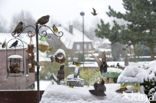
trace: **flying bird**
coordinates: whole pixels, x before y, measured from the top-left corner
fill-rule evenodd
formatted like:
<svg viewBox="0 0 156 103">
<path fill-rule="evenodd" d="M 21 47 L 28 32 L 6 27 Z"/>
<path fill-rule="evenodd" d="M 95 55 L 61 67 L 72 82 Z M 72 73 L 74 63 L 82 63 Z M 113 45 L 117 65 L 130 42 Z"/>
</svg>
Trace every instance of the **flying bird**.
<svg viewBox="0 0 156 103">
<path fill-rule="evenodd" d="M 2 48 L 5 48 L 6 46 L 6 42 L 5 40 L 2 44 Z"/>
<path fill-rule="evenodd" d="M 18 33 L 18 34 L 22 32 L 24 27 L 23 26 L 24 23 L 21 21 L 20 21 L 12 33 L 14 35 Z"/>
<path fill-rule="evenodd" d="M 18 45 L 18 40 L 16 40 L 10 47 L 10 48 L 15 47 Z"/>
<path fill-rule="evenodd" d="M 57 33 L 58 31 L 58 29 L 54 24 L 53 27 L 52 27 L 54 32 Z"/>
<path fill-rule="evenodd" d="M 98 15 L 97 14 L 97 13 L 95 9 L 93 8 L 92 7 L 93 10 L 94 11 L 90 13 L 94 16 Z"/>
<path fill-rule="evenodd" d="M 49 15 L 45 15 L 47 16 L 44 16 L 38 19 L 39 20 L 35 23 L 38 24 L 43 25 L 47 23 L 49 20 L 50 16 Z"/>
</svg>

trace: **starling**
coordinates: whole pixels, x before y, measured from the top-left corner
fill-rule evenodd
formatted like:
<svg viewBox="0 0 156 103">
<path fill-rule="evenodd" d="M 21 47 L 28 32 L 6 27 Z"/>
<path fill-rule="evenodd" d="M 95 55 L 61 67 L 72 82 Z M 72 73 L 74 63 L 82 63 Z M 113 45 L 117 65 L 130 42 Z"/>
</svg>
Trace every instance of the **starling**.
<svg viewBox="0 0 156 103">
<path fill-rule="evenodd" d="M 20 21 L 12 33 L 14 35 L 18 33 L 21 33 L 22 32 L 24 27 L 23 28 L 23 23 L 24 22 Z"/>
<path fill-rule="evenodd" d="M 53 26 L 53 30 L 56 34 L 58 32 L 58 28 L 54 25 Z"/>
<path fill-rule="evenodd" d="M 6 46 L 6 41 L 4 41 L 2 45 L 2 48 L 5 48 Z"/>
<path fill-rule="evenodd" d="M 106 96 L 106 94 L 104 93 L 106 90 L 106 88 L 104 84 L 105 84 L 104 80 L 102 79 L 103 80 L 99 83 L 94 83 L 94 89 L 96 90 L 89 90 L 90 93 L 97 96 Z"/>
<path fill-rule="evenodd" d="M 10 48 L 15 47 L 18 45 L 18 40 L 16 40 L 10 47 Z"/>
<path fill-rule="evenodd" d="M 94 12 L 91 12 L 93 16 L 96 16 L 97 14 L 96 10 L 93 8 L 92 7 L 93 11 Z"/>
<path fill-rule="evenodd" d="M 63 80 L 65 75 L 64 74 L 64 65 L 61 65 L 60 67 L 60 71 L 59 69 L 57 76 L 58 80 L 58 84 L 61 80 Z"/>
<path fill-rule="evenodd" d="M 49 20 L 50 16 L 49 15 L 45 15 L 47 16 L 44 16 L 38 19 L 39 20 L 35 23 L 38 24 L 43 25 L 47 23 Z"/>
</svg>

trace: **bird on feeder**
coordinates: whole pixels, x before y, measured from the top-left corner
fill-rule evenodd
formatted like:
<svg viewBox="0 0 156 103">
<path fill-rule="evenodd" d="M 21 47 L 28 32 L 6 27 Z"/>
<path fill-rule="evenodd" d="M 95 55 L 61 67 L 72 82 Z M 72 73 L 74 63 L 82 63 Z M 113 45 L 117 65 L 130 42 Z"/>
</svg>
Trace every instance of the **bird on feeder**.
<svg viewBox="0 0 156 103">
<path fill-rule="evenodd" d="M 77 62 L 73 61 L 73 65 L 80 66 L 82 63 Z"/>
<path fill-rule="evenodd" d="M 6 46 L 6 39 L 2 44 L 2 48 L 5 48 Z"/>
<path fill-rule="evenodd" d="M 94 11 L 90 13 L 94 16 L 98 15 L 97 14 L 97 13 L 95 9 L 93 8 L 92 7 L 93 10 Z"/>
<path fill-rule="evenodd" d="M 44 16 L 38 19 L 36 23 L 37 24 L 43 25 L 47 23 L 49 20 L 50 16 L 49 15 L 45 15 L 47 16 Z"/>
<path fill-rule="evenodd" d="M 21 21 L 20 21 L 12 33 L 13 35 L 17 34 L 22 33 L 24 27 L 23 24 L 25 24 Z"/>
<path fill-rule="evenodd" d="M 18 40 L 16 40 L 10 47 L 10 48 L 15 47 L 18 45 Z"/>
<path fill-rule="evenodd" d="M 57 33 L 58 31 L 58 29 L 54 24 L 53 27 L 52 27 L 54 32 Z"/>
</svg>

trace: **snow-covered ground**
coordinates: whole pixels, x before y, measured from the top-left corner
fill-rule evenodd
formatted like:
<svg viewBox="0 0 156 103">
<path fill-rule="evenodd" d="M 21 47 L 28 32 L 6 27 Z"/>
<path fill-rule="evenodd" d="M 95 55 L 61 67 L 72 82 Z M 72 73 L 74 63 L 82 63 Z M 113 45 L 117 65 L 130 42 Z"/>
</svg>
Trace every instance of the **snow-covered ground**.
<svg viewBox="0 0 156 103">
<path fill-rule="evenodd" d="M 114 92 L 121 87 L 120 86 L 119 84 L 106 84 L 106 89 L 107 87 L 106 94 L 108 96 L 103 97 L 99 97 L 91 95 L 89 92 L 89 90 L 93 89 L 93 86 L 77 87 L 72 88 L 67 86 L 59 85 L 53 85 L 51 83 L 45 91 L 40 102 L 41 103 L 149 103 L 148 99 L 147 99 L 146 95 L 138 93 L 125 93 L 121 94 Z"/>
</svg>

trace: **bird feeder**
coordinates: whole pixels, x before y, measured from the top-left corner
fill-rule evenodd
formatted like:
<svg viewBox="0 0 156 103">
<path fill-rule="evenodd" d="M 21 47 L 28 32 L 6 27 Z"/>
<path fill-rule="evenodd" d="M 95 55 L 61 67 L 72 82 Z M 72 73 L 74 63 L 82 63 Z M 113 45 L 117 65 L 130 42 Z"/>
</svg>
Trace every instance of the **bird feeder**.
<svg viewBox="0 0 156 103">
<path fill-rule="evenodd" d="M 61 64 L 65 62 L 66 58 L 65 59 L 65 54 L 64 50 L 60 49 L 58 49 L 55 53 L 55 61 Z"/>
<path fill-rule="evenodd" d="M 22 56 L 18 55 L 12 55 L 8 57 L 9 61 L 9 67 L 8 70 L 9 68 L 9 73 L 20 73 L 21 71 L 21 66 Z"/>
<path fill-rule="evenodd" d="M 49 45 L 46 40 L 46 37 L 42 36 L 40 41 L 39 42 L 39 47 L 38 47 L 41 52 L 45 52 L 49 49 Z"/>
</svg>

